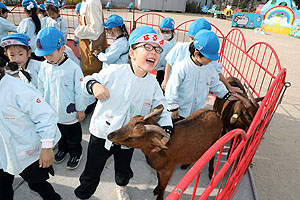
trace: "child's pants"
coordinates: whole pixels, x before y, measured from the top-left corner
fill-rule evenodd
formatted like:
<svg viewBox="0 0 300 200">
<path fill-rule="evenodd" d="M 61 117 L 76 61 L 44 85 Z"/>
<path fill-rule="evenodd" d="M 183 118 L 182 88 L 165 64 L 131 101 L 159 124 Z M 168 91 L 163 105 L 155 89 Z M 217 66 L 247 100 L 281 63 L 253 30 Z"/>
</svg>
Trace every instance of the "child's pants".
<svg viewBox="0 0 300 200">
<path fill-rule="evenodd" d="M 48 181 L 47 183 L 47 179 L 49 179 L 49 173 L 53 175 L 55 174 L 51 165 L 49 168 L 40 168 L 39 165 L 39 161 L 37 161 L 32 164 L 23 170 L 20 174 L 21 177 L 27 182 L 30 189 L 36 192 L 45 200 L 60 200 L 61 198 L 59 194 L 55 192 L 52 186 Z M 0 199 L 3 200 L 13 200 L 13 193 L 14 193 L 12 185 L 13 185 L 14 175 L 12 175 L 0 169 Z"/>
<path fill-rule="evenodd" d="M 75 190 L 75 195 L 79 198 L 83 199 L 87 199 L 91 197 L 95 192 L 100 180 L 100 176 L 107 160 L 113 153 L 114 157 L 115 179 L 116 184 L 120 186 L 126 186 L 131 178 L 133 177 L 133 173 L 130 167 L 130 165 L 134 149 L 121 149 L 121 145 L 114 145 L 108 150 L 104 147 L 105 143 L 105 139 L 95 137 L 95 136 L 91 135 L 88 147 L 87 161 L 83 172 L 80 177 L 80 185 Z"/>
<path fill-rule="evenodd" d="M 69 153 L 71 157 L 77 156 L 81 156 L 82 152 L 81 139 L 82 141 L 82 131 L 80 122 L 76 122 L 78 123 L 68 125 L 60 124 L 58 124 L 58 127 L 61 133 L 61 138 L 59 141 L 58 145 L 58 149 L 59 151 L 63 151 Z"/>
</svg>

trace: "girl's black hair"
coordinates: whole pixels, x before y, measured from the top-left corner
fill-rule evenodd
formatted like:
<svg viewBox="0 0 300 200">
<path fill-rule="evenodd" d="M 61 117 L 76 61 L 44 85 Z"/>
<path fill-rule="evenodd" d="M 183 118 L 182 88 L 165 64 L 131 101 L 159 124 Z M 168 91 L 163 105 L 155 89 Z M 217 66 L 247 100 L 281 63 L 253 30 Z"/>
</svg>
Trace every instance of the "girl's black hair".
<svg viewBox="0 0 300 200">
<path fill-rule="evenodd" d="M 126 37 L 127 41 L 129 37 L 129 34 L 125 25 L 124 23 L 123 25 L 119 27 L 121 31 L 122 32 L 124 37 Z"/>
<path fill-rule="evenodd" d="M 44 17 L 47 16 L 47 11 L 44 10 L 40 8 L 37 8 L 38 11 L 42 13 Z"/>
<path fill-rule="evenodd" d="M 56 13 L 59 14 L 59 8 L 53 5 L 46 5 L 46 10 L 47 12 L 51 11 Z"/>
<path fill-rule="evenodd" d="M 194 57 L 194 54 L 197 50 L 199 53 L 200 58 L 205 57 L 200 51 L 196 49 L 192 41 L 189 46 L 189 51 L 192 57 L 193 55 Z"/>
<path fill-rule="evenodd" d="M 38 33 L 41 29 L 41 25 L 40 20 L 37 15 L 36 12 L 36 8 L 31 8 L 31 10 L 27 10 L 25 7 L 25 11 L 29 14 L 33 21 L 36 27 L 35 32 L 35 34 L 39 34 Z"/>
</svg>

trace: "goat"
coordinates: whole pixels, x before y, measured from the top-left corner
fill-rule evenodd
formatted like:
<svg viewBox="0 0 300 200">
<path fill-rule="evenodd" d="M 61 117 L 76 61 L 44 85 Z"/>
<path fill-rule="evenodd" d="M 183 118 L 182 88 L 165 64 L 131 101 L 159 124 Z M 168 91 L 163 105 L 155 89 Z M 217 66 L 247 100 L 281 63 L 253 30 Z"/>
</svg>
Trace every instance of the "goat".
<svg viewBox="0 0 300 200">
<path fill-rule="evenodd" d="M 234 94 L 234 96 L 239 99 L 236 101 L 232 101 L 216 98 L 214 105 L 214 111 L 220 114 L 224 126 L 223 129 L 223 135 L 228 131 L 238 128 L 240 128 L 247 131 L 259 107 L 258 102 L 263 100 L 263 97 L 255 99 L 252 94 L 248 92 L 249 98 L 244 87 L 238 79 L 234 77 L 228 77 L 227 80 L 231 86 L 238 87 L 243 91 L 243 94 Z"/>
<path fill-rule="evenodd" d="M 197 111 L 189 117 L 174 124 L 173 133 L 172 137 L 166 145 L 161 144 L 161 137 L 167 135 L 162 128 L 157 124 L 156 120 L 161 114 L 164 106 L 160 105 L 155 108 L 146 116 L 135 116 L 124 126 L 108 135 L 108 139 L 115 143 L 133 148 L 137 148 L 142 150 L 146 157 L 148 164 L 157 171 L 158 180 L 158 184 L 152 193 L 157 196 L 157 200 L 163 200 L 164 192 L 167 185 L 171 177 L 176 165 L 185 165 L 193 163 L 201 157 L 219 138 L 221 134 L 223 126 L 220 117 L 216 112 L 206 109 L 201 109 Z M 209 164 L 209 177 L 212 177 L 214 169 L 213 167 L 214 159 L 212 158 Z M 157 146 L 162 149 L 158 152 L 154 153 L 150 151 Z"/>
</svg>

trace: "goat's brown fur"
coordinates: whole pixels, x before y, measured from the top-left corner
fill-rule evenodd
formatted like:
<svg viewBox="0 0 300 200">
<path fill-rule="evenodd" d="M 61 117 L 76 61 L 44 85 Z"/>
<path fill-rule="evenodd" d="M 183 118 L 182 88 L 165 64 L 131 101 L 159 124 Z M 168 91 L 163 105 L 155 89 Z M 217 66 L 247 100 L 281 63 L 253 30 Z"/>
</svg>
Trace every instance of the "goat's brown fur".
<svg viewBox="0 0 300 200">
<path fill-rule="evenodd" d="M 238 87 L 244 92 L 240 95 L 245 98 L 248 102 L 250 106 L 249 107 L 245 106 L 245 102 L 240 101 L 242 100 L 232 101 L 226 100 L 218 98 L 215 101 L 214 106 L 214 110 L 221 115 L 221 117 L 224 127 L 223 131 L 223 135 L 228 131 L 230 131 L 237 128 L 240 128 L 246 131 L 247 131 L 258 109 L 258 105 L 257 107 L 248 97 L 244 87 L 238 79 L 234 77 L 228 77 L 227 80 L 231 86 Z M 255 101 L 258 102 L 262 100 L 264 98 L 256 98 Z"/>
<path fill-rule="evenodd" d="M 167 149 L 163 149 L 156 153 L 150 152 L 154 147 L 160 145 L 152 141 L 153 137 L 163 138 L 160 134 L 153 132 L 145 132 L 144 125 L 151 124 L 157 125 L 156 119 L 160 116 L 162 110 L 156 115 L 143 121 L 143 116 L 136 116 L 131 119 L 128 124 L 108 135 L 108 139 L 118 144 L 141 149 L 146 156 L 148 164 L 157 171 L 158 179 L 158 184 L 154 191 L 155 196 L 157 194 L 157 200 L 163 200 L 164 192 L 167 185 L 176 166 L 176 165 L 191 164 L 200 158 L 210 147 L 213 144 L 218 140 L 221 134 L 223 125 L 219 115 L 213 111 L 205 109 L 200 109 L 189 117 L 174 124 L 174 131 L 172 137 L 166 145 Z M 211 179 L 213 172 L 213 159 L 211 159 L 209 169 L 209 175 Z"/>
</svg>

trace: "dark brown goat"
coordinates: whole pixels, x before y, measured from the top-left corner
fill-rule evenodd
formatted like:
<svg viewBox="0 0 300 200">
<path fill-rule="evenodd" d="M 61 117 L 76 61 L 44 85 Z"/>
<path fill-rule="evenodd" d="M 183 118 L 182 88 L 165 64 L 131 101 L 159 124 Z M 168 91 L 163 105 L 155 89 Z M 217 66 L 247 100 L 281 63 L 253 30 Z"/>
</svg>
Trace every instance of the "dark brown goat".
<svg viewBox="0 0 300 200">
<path fill-rule="evenodd" d="M 220 114 L 224 127 L 223 134 L 234 129 L 239 128 L 243 129 L 243 130 L 247 131 L 259 107 L 258 102 L 264 99 L 262 98 L 254 98 L 252 94 L 248 92 L 249 94 L 249 99 L 244 87 L 238 79 L 234 77 L 228 77 L 227 80 L 231 86 L 240 88 L 243 92 L 243 94 L 238 94 L 234 95 L 239 99 L 236 101 L 231 101 L 218 98 L 215 100 L 214 107 L 215 111 Z"/>
<path fill-rule="evenodd" d="M 222 131 L 222 122 L 219 116 L 216 112 L 206 109 L 200 109 L 189 117 L 174 124 L 174 131 L 172 137 L 165 147 L 161 142 L 161 138 L 166 134 L 161 127 L 157 124 L 156 120 L 161 114 L 164 106 L 160 105 L 144 117 L 142 116 L 135 116 L 124 126 L 108 135 L 108 139 L 115 143 L 142 150 L 146 157 L 148 164 L 157 171 L 158 181 L 158 185 L 153 191 L 155 195 L 158 195 L 156 200 L 163 200 L 164 192 L 167 185 L 176 166 L 176 165 L 191 164 L 200 158 L 209 148 L 213 144 L 219 139 Z M 214 161 L 212 158 L 209 164 L 209 176 L 211 179 L 213 172 L 213 165 Z M 163 149 L 158 152 L 154 153 L 150 151 L 157 146 Z"/>
</svg>

